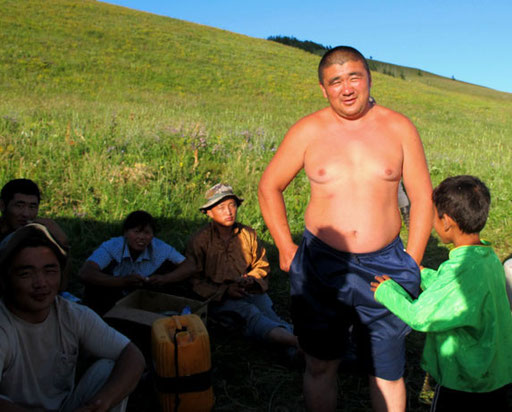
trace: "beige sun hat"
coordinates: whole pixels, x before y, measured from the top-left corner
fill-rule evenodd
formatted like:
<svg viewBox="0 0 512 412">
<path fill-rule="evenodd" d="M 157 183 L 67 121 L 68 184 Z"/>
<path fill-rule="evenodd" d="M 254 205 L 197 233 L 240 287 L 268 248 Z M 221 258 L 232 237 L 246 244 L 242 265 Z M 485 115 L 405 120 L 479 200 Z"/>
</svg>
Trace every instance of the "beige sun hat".
<svg viewBox="0 0 512 412">
<path fill-rule="evenodd" d="M 39 223 L 30 223 L 18 229 L 3 240 L 0 246 L 0 269 L 5 269 L 3 267 L 7 261 L 11 258 L 11 256 L 19 247 L 21 245 L 28 242 L 34 239 L 43 239 L 51 248 L 53 250 L 61 264 L 63 269 L 67 261 L 68 255 L 67 247 L 62 244 L 59 240 L 59 233 L 56 233 L 55 225 L 46 225 Z"/>
<path fill-rule="evenodd" d="M 233 191 L 232 187 L 226 184 L 218 183 L 206 191 L 205 196 L 207 200 L 205 204 L 200 207 L 199 210 L 204 213 L 209 209 L 226 198 L 232 197 L 236 199 L 239 205 L 245 200 L 237 196 Z"/>
</svg>

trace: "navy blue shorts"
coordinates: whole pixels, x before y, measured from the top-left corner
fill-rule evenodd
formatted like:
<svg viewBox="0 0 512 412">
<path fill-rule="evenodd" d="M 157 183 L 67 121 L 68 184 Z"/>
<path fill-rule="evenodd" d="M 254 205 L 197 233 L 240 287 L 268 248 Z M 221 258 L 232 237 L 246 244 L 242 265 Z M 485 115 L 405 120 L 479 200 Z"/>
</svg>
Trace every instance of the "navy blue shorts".
<svg viewBox="0 0 512 412">
<path fill-rule="evenodd" d="M 396 380 L 403 376 L 405 364 L 405 336 L 411 331 L 408 326 L 375 300 L 370 285 L 376 275 L 387 274 L 401 285 L 415 298 L 419 295 L 420 270 L 413 258 L 405 252 L 399 236 L 385 247 L 375 252 L 358 254 L 342 252 L 331 247 L 316 237 L 306 229 L 300 246 L 292 262 L 290 270 L 291 296 L 291 311 L 295 333 L 303 350 L 310 355 L 323 360 L 332 360 L 341 358 L 345 352 L 350 335 L 349 329 L 356 339 L 359 354 L 369 374 L 387 380 Z"/>
</svg>

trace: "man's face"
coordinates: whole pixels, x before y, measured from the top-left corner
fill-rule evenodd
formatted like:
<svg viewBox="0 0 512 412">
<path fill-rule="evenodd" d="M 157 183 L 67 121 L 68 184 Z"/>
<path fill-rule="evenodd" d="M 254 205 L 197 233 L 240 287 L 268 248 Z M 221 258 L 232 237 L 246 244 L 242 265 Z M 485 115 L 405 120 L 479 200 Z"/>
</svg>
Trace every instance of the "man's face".
<svg viewBox="0 0 512 412">
<path fill-rule="evenodd" d="M 351 120 L 361 117 L 369 108 L 369 103 L 371 80 L 369 75 L 365 68 L 363 62 L 350 60 L 341 65 L 335 64 L 328 66 L 323 70 L 323 83 L 320 85 L 324 95 L 328 100 L 333 110 L 341 117 Z"/>
<path fill-rule="evenodd" d="M 5 295 L 9 309 L 17 316 L 31 323 L 38 323 L 45 320 L 50 310 L 50 308 L 59 290 L 61 278 L 61 272 L 59 262 L 53 251 L 49 248 L 45 246 L 38 246 L 36 247 L 27 247 L 21 250 L 13 259 L 7 273 L 7 282 Z"/>
<path fill-rule="evenodd" d="M 150 244 L 153 238 L 154 234 L 153 229 L 148 225 L 129 229 L 124 232 L 124 236 L 131 252 L 140 253 L 144 251 Z"/>
<path fill-rule="evenodd" d="M 228 198 L 207 211 L 207 215 L 216 223 L 220 225 L 225 227 L 229 227 L 233 226 L 236 221 L 237 210 L 238 206 L 236 200 L 232 198 Z"/>
<path fill-rule="evenodd" d="M 39 203 L 37 196 L 18 193 L 16 193 L 12 199 L 5 206 L 1 200 L 0 203 L 0 208 L 7 224 L 13 231 L 25 225 L 35 219 L 38 213 Z"/>
</svg>

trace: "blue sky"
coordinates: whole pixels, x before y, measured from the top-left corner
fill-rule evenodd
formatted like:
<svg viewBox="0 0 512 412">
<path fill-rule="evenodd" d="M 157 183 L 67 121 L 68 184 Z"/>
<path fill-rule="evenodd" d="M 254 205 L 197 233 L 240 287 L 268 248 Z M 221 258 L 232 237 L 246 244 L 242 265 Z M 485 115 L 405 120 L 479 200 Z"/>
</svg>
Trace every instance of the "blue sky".
<svg viewBox="0 0 512 412">
<path fill-rule="evenodd" d="M 110 3 L 210 26 L 258 38 L 266 38 L 273 35 L 293 36 L 301 40 L 310 40 L 327 46 L 348 45 L 358 48 L 366 57 L 395 64 L 422 69 L 440 75 L 512 93 L 512 0 L 479 1 L 471 0 L 385 0 L 318 2 L 309 1 L 249 0 L 107 0 Z"/>
</svg>

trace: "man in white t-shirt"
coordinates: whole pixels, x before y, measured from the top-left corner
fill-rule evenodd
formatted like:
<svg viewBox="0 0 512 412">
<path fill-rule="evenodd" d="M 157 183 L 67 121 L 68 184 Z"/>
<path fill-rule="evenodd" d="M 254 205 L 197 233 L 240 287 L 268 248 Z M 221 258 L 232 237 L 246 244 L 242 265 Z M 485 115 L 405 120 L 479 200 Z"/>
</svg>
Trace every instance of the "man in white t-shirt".
<svg viewBox="0 0 512 412">
<path fill-rule="evenodd" d="M 101 412 L 109 410 L 120 411 L 125 410 L 127 397 L 136 386 L 144 368 L 144 359 L 138 348 L 125 337 L 110 327 L 88 308 L 68 301 L 58 296 L 62 280 L 62 271 L 67 259 L 67 251 L 55 238 L 45 225 L 32 223 L 17 230 L 0 252 L 0 411 L 62 411 Z M 75 383 L 75 377 L 78 355 L 86 354 L 98 360 L 84 373 L 79 382 Z"/>
</svg>

